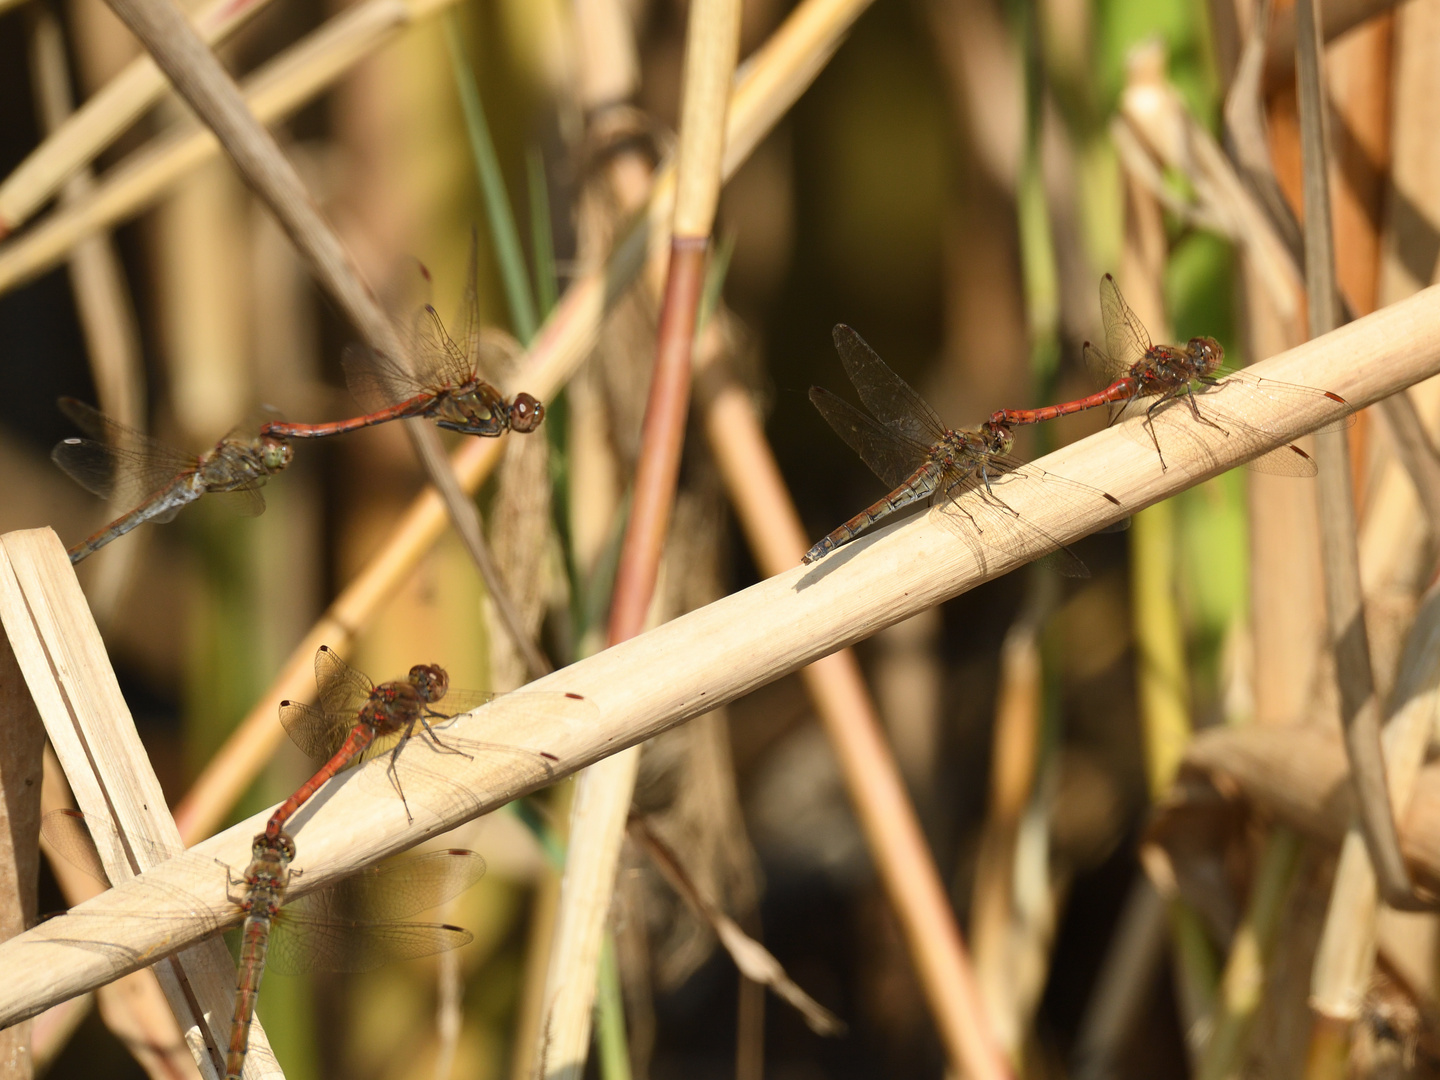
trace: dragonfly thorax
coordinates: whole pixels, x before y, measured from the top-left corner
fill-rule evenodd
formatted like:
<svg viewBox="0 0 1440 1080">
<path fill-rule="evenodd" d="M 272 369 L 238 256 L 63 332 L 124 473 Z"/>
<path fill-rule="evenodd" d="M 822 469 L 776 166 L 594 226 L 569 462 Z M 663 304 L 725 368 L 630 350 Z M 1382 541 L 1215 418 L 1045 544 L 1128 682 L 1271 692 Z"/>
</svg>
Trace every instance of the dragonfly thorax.
<svg viewBox="0 0 1440 1080">
<path fill-rule="evenodd" d="M 473 380 L 463 386 L 447 393 L 430 414 L 439 427 L 467 434 L 493 436 L 501 434 L 510 423 L 503 399 L 485 384 Z"/>
</svg>

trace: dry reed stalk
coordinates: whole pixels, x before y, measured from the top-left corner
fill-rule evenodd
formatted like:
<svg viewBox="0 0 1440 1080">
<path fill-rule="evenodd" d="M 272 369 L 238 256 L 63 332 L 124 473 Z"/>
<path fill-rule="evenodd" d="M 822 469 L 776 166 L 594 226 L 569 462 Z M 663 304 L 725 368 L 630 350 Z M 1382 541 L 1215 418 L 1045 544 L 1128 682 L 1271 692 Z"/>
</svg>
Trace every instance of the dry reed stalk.
<svg viewBox="0 0 1440 1080">
<path fill-rule="evenodd" d="M 386 762 L 372 761 L 321 794 L 307 823 L 300 894 L 325 885 L 345 872 L 405 848 L 737 697 L 980 583 L 1010 571 L 1040 553 L 1038 540 L 1005 554 L 959 541 L 942 515 L 927 514 L 884 529 L 815 566 L 796 567 L 539 680 L 532 690 L 578 692 L 594 703 L 597 713 L 582 723 L 535 713 L 512 695 L 454 721 L 452 736 L 544 750 L 556 763 L 495 754 L 468 760 L 412 744 L 397 761 L 413 820 L 395 797 L 376 798 L 374 785 L 387 792 Z M 0 947 L 0 967 L 16 976 L 0 986 L 0 1025 L 7 1025 L 141 965 L 155 950 L 184 948 L 234 913 L 211 869 L 215 856 L 232 865 L 246 858 L 250 840 L 267 814 L 262 813 Z M 1167 452 L 1168 469 L 1136 445 L 1143 436 L 1126 422 L 1039 459 L 1039 467 L 1114 494 L 1122 507 L 1098 499 L 1093 509 L 1072 513 L 1019 484 L 1006 502 L 1060 542 L 1069 542 L 1239 464 L 1242 451 L 1213 430 L 1187 428 Z M 1430 289 L 1255 366 L 1256 376 L 1324 385 L 1358 409 L 1440 371 L 1440 289 Z M 1257 407 L 1252 420 L 1272 437 L 1249 453 L 1268 451 L 1334 419 L 1343 409 L 1321 405 L 1301 410 L 1274 405 Z M 51 533 L 9 534 L 4 543 L 13 563 L 20 554 L 58 578 L 65 555 Z M 1162 443 L 1187 421 L 1159 418 Z M 86 946 L 97 939 L 114 943 L 106 952 Z M 1421 788 L 1412 813 L 1440 808 L 1422 806 Z"/>
<path fill-rule="evenodd" d="M 1249 802 L 1263 812 L 1322 844 L 1338 849 L 1349 828 L 1353 797 L 1346 787 L 1346 764 L 1343 745 L 1336 733 L 1309 726 L 1284 730 L 1256 725 L 1243 728 L 1215 729 L 1198 736 L 1187 753 L 1186 766 L 1222 779 L 1222 789 Z M 1440 882 L 1440 765 L 1432 763 L 1421 768 L 1402 827 L 1402 852 L 1419 880 L 1432 889 Z"/>
<path fill-rule="evenodd" d="M 988 806 L 981 836 L 971 900 L 970 933 L 976 980 L 995 1038 L 1011 1062 L 1019 1061 L 1026 1033 L 1019 992 L 1023 971 L 1017 966 L 1016 939 L 1021 913 L 1017 908 L 1015 892 L 1017 847 L 1022 819 L 1031 800 L 1039 758 L 1042 699 L 1042 667 L 1039 642 L 1044 613 L 1033 606 L 1012 624 L 1001 647 L 1000 680 L 993 732 Z"/>
<path fill-rule="evenodd" d="M 1292 86 L 1296 70 L 1297 14 L 1293 5 L 1278 5 L 1269 31 L 1265 54 L 1265 77 L 1267 89 L 1272 91 Z M 1325 0 L 1321 9 L 1324 40 L 1327 45 L 1358 25 L 1397 6 L 1397 0 Z"/>
<path fill-rule="evenodd" d="M 164 797 L 121 695 L 98 632 L 61 544 L 49 529 L 0 537 L 0 617 L 32 697 L 78 802 L 90 821 L 111 824 L 126 847 L 122 851 L 102 835 L 95 836 L 110 881 L 127 882 L 181 848 L 178 832 L 165 809 Z M 234 964 L 222 942 L 211 940 L 157 965 L 155 970 L 202 1074 L 212 1078 L 222 1066 L 234 983 Z M 257 1076 L 266 1075 L 265 1064 L 274 1065 L 262 1028 L 250 1031 Z M 225 895 L 224 875 L 211 864 L 212 883 Z M 132 968 L 142 967 L 153 954 L 130 954 Z M 243 852 L 230 865 L 246 865 Z"/>
<path fill-rule="evenodd" d="M 846 648 L 807 666 L 800 672 L 835 753 L 870 850 L 898 920 L 939 1033 L 958 1072 L 977 1077 L 1006 1077 L 1010 1071 L 991 1031 L 955 916 L 861 673 L 853 651 Z M 741 386 L 730 382 L 706 394 L 704 426 L 729 496 L 757 565 L 764 574 L 775 576 L 795 566 L 808 547 L 808 541 L 752 402 Z"/>
<path fill-rule="evenodd" d="M 739 925 L 706 896 L 687 872 L 677 853 L 649 828 L 643 818 L 631 817 L 627 830 L 645 849 L 661 875 L 709 925 L 744 977 L 769 988 L 798 1011 L 812 1031 L 823 1036 L 840 1036 L 846 1032 L 846 1025 L 807 994 L 788 975 L 777 959 L 759 942 L 744 932 Z"/>
<path fill-rule="evenodd" d="M 97 233 L 75 246 L 69 264 L 71 285 L 100 409 L 125 424 L 145 429 L 145 386 L 135 314 L 120 261 L 109 235 Z M 33 89 L 42 131 L 52 135 L 74 113 L 63 33 L 55 16 L 41 8 L 34 14 L 30 52 Z M 91 579 L 91 602 L 100 623 L 111 622 L 144 547 L 132 542 L 98 563 Z M 86 166 L 63 182 L 60 199 L 63 206 L 85 198 L 94 188 L 94 177 Z M 112 518 L 130 508 L 112 506 Z"/>
<path fill-rule="evenodd" d="M 629 517 L 612 595 L 607 639 L 611 647 L 642 632 L 652 602 L 672 510 L 689 407 L 691 352 L 705 272 L 708 239 L 724 177 L 721 161 L 725 146 L 728 108 L 739 44 L 740 6 L 737 0 L 693 0 L 689 14 L 669 266 Z M 614 880 L 639 763 L 638 746 L 609 759 L 580 776 L 571 823 L 571 836 L 547 984 L 540 1056 L 542 1076 L 577 1080 L 583 1071 L 590 1040 L 599 949 L 614 889 Z"/>
<path fill-rule="evenodd" d="M 221 147 L 211 131 L 184 120 L 108 172 L 92 194 L 70 206 L 64 206 L 33 227 L 0 248 L 0 291 L 5 291 L 55 266 L 73 246 L 95 231 L 110 228 L 146 208 L 177 180 L 218 155 Z M 256 116 L 268 124 L 281 120 L 314 98 L 352 67 L 392 38 L 401 29 L 444 8 L 454 0 L 366 0 L 337 15 L 299 43 L 277 56 L 245 81 L 246 100 Z"/>
<path fill-rule="evenodd" d="M 61 189 L 66 180 L 84 171 L 105 149 L 169 89 L 169 83 L 149 57 L 144 55 L 133 61 L 68 118 L 47 133 L 46 139 L 0 184 L 0 238 L 14 231 Z M 270 0 L 218 0 L 193 16 L 196 32 L 210 45 L 221 43 L 267 5 Z"/>
<path fill-rule="evenodd" d="M 1347 435 L 1343 430 L 1318 433 L 1315 443 L 1327 612 L 1341 706 L 1341 717 L 1358 797 L 1359 823 L 1383 898 L 1394 907 L 1409 908 L 1417 904 L 1400 854 L 1380 743 L 1380 708 L 1371 663 L 1359 569 L 1357 527 Z M 1328 332 L 1340 323 L 1328 170 L 1330 159 L 1325 117 L 1320 30 L 1312 0 L 1297 0 L 1297 80 L 1301 126 L 1305 205 L 1312 208 L 1305 221 L 1305 262 L 1309 327 L 1312 338 Z M 1334 1000 L 1320 991 L 1326 980 L 1317 966 L 1316 981 L 1317 1001 Z"/>
<path fill-rule="evenodd" d="M 6 732 L 0 743 L 0 942 L 15 937 L 36 920 L 39 871 L 38 837 L 41 814 L 42 761 L 45 736 L 38 710 L 25 682 L 8 630 L 0 634 L 0 713 Z M 31 1050 L 32 1024 L 28 1021 L 0 1031 L 0 1072 L 17 1080 L 26 1080 L 34 1074 Z"/>
<path fill-rule="evenodd" d="M 1132 530 L 1132 617 L 1135 629 L 1139 699 L 1145 739 L 1144 746 L 1149 793 L 1157 801 L 1168 789 L 1190 737 L 1189 692 L 1176 582 L 1174 507 L 1164 502 L 1135 517 Z M 1119 277 L 1141 321 L 1166 341 L 1168 323 L 1160 290 L 1167 245 L 1160 205 L 1128 170 L 1124 175 L 1126 218 Z"/>
<path fill-rule="evenodd" d="M 205 769 L 175 813 L 182 835 L 192 841 L 213 831 L 284 737 L 274 715 L 282 698 L 305 698 L 313 681 L 311 666 L 315 650 L 324 643 L 342 650 L 365 625 L 381 601 L 401 583 L 444 528 L 444 511 L 435 493 L 428 489 L 414 501 L 381 551 L 343 592 L 293 651 L 275 682 Z M 805 0 L 737 73 L 728 113 L 724 174 L 728 179 L 817 74 L 869 0 Z M 668 236 L 669 213 L 674 190 L 671 170 L 658 173 L 644 215 L 604 265 L 590 271 L 571 285 L 519 367 L 513 387 L 522 386 L 544 400 L 563 385 L 593 347 L 604 314 Z M 462 446 L 451 462 L 464 489 L 474 491 L 498 462 L 498 441 L 475 439 Z"/>
<path fill-rule="evenodd" d="M 1377 885 L 1367 857 L 1364 838 L 1352 824 L 1343 842 L 1325 928 L 1316 957 L 1311 999 L 1313 1007 L 1322 1015 L 1347 1022 L 1357 1019 L 1372 973 L 1376 949 Z M 1392 810 L 1398 820 L 1405 815 L 1433 728 L 1433 723 L 1440 700 L 1440 592 L 1432 589 L 1410 629 L 1383 736 Z"/>
<path fill-rule="evenodd" d="M 153 1080 L 183 1080 L 200 1075 L 153 968 L 145 968 L 98 989 L 94 994 L 72 1000 L 48 1010 L 35 1019 L 33 1047 L 37 1069 L 58 1055 L 92 1004 L 97 1004 L 104 1024 Z M 73 907 L 104 891 L 107 887 L 62 857 L 42 835 L 40 845 L 67 905 Z M 75 807 L 70 789 L 53 748 L 47 744 L 44 755 L 44 777 L 41 796 L 43 814 Z M 74 1015 L 57 1015 L 69 1006 L 82 1004 L 87 1008 L 70 1010 Z"/>
</svg>

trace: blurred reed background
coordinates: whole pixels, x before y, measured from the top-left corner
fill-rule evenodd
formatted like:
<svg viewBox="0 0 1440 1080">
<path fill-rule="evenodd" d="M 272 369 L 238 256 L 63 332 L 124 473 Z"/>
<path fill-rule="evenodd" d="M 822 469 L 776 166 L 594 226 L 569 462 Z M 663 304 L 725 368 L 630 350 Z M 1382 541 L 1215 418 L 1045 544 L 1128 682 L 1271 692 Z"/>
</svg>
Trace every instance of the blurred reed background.
<svg viewBox="0 0 1440 1080">
<path fill-rule="evenodd" d="M 1317 1050 L 1306 996 L 1334 867 L 1334 829 L 1291 808 L 1277 761 L 1237 782 L 1223 743 L 1171 785 L 1193 731 L 1287 724 L 1334 730 L 1312 485 L 1233 471 L 1140 514 L 1133 529 L 1080 542 L 1089 580 L 1018 571 L 863 642 L 858 653 L 970 950 L 993 1031 L 1023 1076 L 1415 1076 L 1440 1073 L 1433 916 L 1382 930 L 1380 956 L 1349 1008 L 1339 1057 Z M 1264 6 L 1245 0 L 891 0 L 866 11 L 821 75 L 725 188 L 717 230 L 723 291 L 702 334 L 701 354 L 750 393 L 812 540 L 880 495 L 878 483 L 806 402 L 811 383 L 848 393 L 829 328 L 850 323 L 953 424 L 1087 392 L 1079 347 L 1099 333 L 1098 279 L 1113 270 L 1158 341 L 1214 335 L 1236 364 L 1266 357 L 1305 336 L 1203 163 L 1142 126 L 1194 124 L 1222 141 L 1284 232 L 1302 211 L 1291 6 L 1277 2 L 1268 67 L 1252 78 L 1266 121 L 1274 189 L 1221 114 Z M 479 230 L 481 318 L 526 342 L 577 269 L 599 265 L 674 139 L 686 23 L 680 0 L 464 0 L 417 19 L 279 126 L 283 145 L 390 310 L 406 313 L 427 297 L 421 262 L 447 319 L 459 303 L 472 224 Z M 939 1077 L 947 1060 L 831 750 L 795 675 L 656 740 L 646 754 L 635 804 L 705 895 L 766 944 L 797 983 L 849 1025 L 848 1035 L 822 1039 L 785 1003 L 756 994 L 639 844 L 627 843 L 611 919 L 617 976 L 590 1075 L 646 1077 Z M 64 258 L 6 270 L 0 304 L 0 531 L 50 525 L 72 544 L 111 516 L 45 459 L 68 428 L 53 402 L 68 393 L 185 447 L 205 447 L 262 401 L 301 421 L 351 414 L 338 359 L 353 334 L 226 160 L 213 157 L 98 226 Z M 327 604 L 374 555 L 425 478 L 398 424 L 298 447 L 295 465 L 267 487 L 268 513 L 239 524 L 203 501 L 170 527 L 139 529 L 79 569 L 162 783 L 177 803 Z M 529 1076 L 559 878 L 524 819 L 564 828 L 568 783 L 445 839 L 484 853 L 491 872 L 444 915 L 477 933 L 453 967 L 432 960 L 359 978 L 266 979 L 258 1011 L 290 1077 Z M 600 648 L 653 353 L 659 283 L 642 277 L 605 323 L 596 349 L 532 437 L 514 440 L 479 502 L 510 588 L 557 665 Z M 1325 4 L 1326 25 L 1359 23 L 1327 49 L 1338 274 L 1346 302 L 1362 314 L 1432 282 L 1439 222 L 1440 2 L 1414 0 L 1395 11 Z M 378 680 L 439 661 L 458 686 L 510 689 L 525 681 L 462 545 L 449 532 L 357 634 L 345 657 Z M 138 50 L 101 0 L 25 0 L 0 16 L 0 173 L 9 174 L 69 107 L 102 87 Z M 1427 521 L 1381 425 L 1363 417 L 1351 440 L 1375 677 L 1388 690 L 1433 566 Z M 699 422 L 692 424 L 655 613 L 666 619 L 750 584 L 758 575 Z M 0 247 L 0 267 L 56 215 L 188 117 L 173 97 L 160 104 Z M 314 32 L 340 8 L 278 0 L 221 47 L 241 75 Z M 104 1078 L 143 1074 L 97 1012 L 45 1045 L 50 1075 Z M 232 821 L 285 797 L 309 771 L 287 744 L 230 813 Z M 509 208 L 484 197 L 461 93 L 473 78 Z M 1029 457 L 1102 426 L 1098 410 L 1019 435 Z M 746 0 L 740 55 L 759 47 L 789 12 L 778 0 Z M 1432 438 L 1440 397 L 1424 385 L 1413 396 Z M 519 238 L 520 274 L 503 252 L 506 230 Z M 41 910 L 65 904 L 47 879 Z"/>
</svg>

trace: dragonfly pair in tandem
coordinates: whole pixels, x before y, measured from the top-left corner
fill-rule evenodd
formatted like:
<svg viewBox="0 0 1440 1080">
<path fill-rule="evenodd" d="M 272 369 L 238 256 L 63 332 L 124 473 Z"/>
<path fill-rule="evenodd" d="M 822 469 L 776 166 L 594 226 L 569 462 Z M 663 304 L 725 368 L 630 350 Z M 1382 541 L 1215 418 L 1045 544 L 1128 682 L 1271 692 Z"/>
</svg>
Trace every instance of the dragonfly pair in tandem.
<svg viewBox="0 0 1440 1080">
<path fill-rule="evenodd" d="M 595 707 L 581 695 L 569 693 L 522 693 L 506 695 L 452 689 L 446 669 L 434 664 L 413 665 L 406 678 L 377 684 L 344 662 L 332 649 L 321 647 L 314 658 L 320 705 L 282 702 L 280 720 L 301 749 L 323 762 L 314 775 L 277 808 L 253 842 L 251 862 L 241 877 L 229 876 L 229 885 L 244 887 L 235 909 L 243 916 L 235 1009 L 227 1057 L 227 1078 L 240 1076 L 255 1003 L 268 954 L 283 971 L 364 971 L 394 959 L 418 957 L 458 947 L 472 939 L 470 933 L 450 925 L 398 922 L 457 895 L 484 874 L 484 859 L 469 851 L 451 850 L 364 871 L 333 889 L 308 897 L 282 911 L 297 851 L 290 819 L 330 779 L 351 765 L 389 753 L 386 777 L 404 803 L 397 762 L 401 750 L 417 733 L 436 752 L 468 756 L 483 752 L 502 752 L 521 758 L 537 778 L 553 774 L 554 754 L 440 735 L 435 728 L 500 697 L 518 703 L 528 715 L 548 714 L 569 723 L 592 718 Z M 67 859 L 103 880 L 104 874 L 89 838 L 98 829 L 74 812 L 61 811 L 45 818 L 45 838 Z M 272 946 L 272 925 L 278 932 Z"/>
<path fill-rule="evenodd" d="M 421 912 L 438 907 L 477 883 L 487 870 L 484 858 L 471 851 L 451 848 L 366 868 L 306 897 L 286 902 L 289 885 L 304 872 L 293 868 L 297 846 L 286 832 L 273 836 L 261 832 L 252 842 L 251 860 L 241 875 L 217 862 L 225 886 L 235 917 L 242 918 L 236 1000 L 225 1060 L 227 1080 L 237 1080 L 242 1074 L 260 981 L 267 966 L 284 974 L 369 971 L 390 962 L 419 958 L 461 947 L 474 939 L 471 932 L 450 924 L 405 921 Z M 62 858 L 104 884 L 110 884 L 96 845 L 134 850 L 134 843 L 122 844 L 114 827 L 73 810 L 48 813 L 42 822 L 42 836 Z M 149 863 L 161 862 L 170 852 L 153 851 Z M 133 917 L 161 917 L 137 912 Z"/>
<path fill-rule="evenodd" d="M 833 336 L 845 370 L 870 415 L 824 389 L 812 386 L 809 398 L 834 430 L 892 490 L 814 545 L 802 559 L 810 564 L 906 507 L 930 500 L 944 522 L 968 544 L 983 566 L 988 554 L 1022 562 L 1041 556 L 1062 574 L 1087 576 L 1085 565 L 1058 540 L 1011 508 L 1003 498 L 1008 485 L 1019 481 L 1040 492 L 1058 520 L 1080 520 L 1100 502 L 1121 505 L 1113 495 L 1009 457 L 1014 425 L 1035 423 L 1105 405 L 1112 407 L 1111 423 L 1141 413 L 1139 429 L 1168 469 L 1155 420 L 1172 405 L 1185 408 L 1193 423 L 1222 433 L 1242 453 L 1256 453 L 1251 468 L 1292 476 L 1315 476 L 1316 464 L 1304 450 L 1281 439 L 1262 417 L 1273 414 L 1278 403 L 1286 412 L 1349 405 L 1341 395 L 1222 368 L 1223 348 L 1211 337 L 1194 337 L 1184 346 L 1155 345 L 1108 273 L 1100 285 L 1105 348 L 1085 342 L 1084 357 L 1101 390 L 1079 399 L 1030 410 L 999 410 L 978 427 L 954 430 L 849 327 L 837 325 Z M 1185 426 L 1167 429 L 1167 438 L 1187 439 Z M 1331 426 L 1346 426 L 1355 420 L 1349 414 Z M 1191 440 L 1203 457 L 1204 446 Z"/>
<path fill-rule="evenodd" d="M 73 398 L 61 398 L 60 409 L 87 437 L 62 440 L 51 454 L 56 464 L 89 491 L 132 509 L 68 551 L 73 564 L 146 521 L 169 522 L 182 507 L 208 493 L 231 493 L 234 506 L 248 515 L 262 513 L 265 503 L 258 488 L 293 461 L 292 439 L 327 437 L 399 419 L 428 418 L 442 428 L 484 437 L 533 432 L 544 418 L 544 405 L 526 392 L 507 398 L 481 374 L 498 366 L 508 348 L 480 328 L 476 291 L 476 251 L 472 240 L 470 265 L 457 335 L 451 336 L 431 305 L 426 305 L 415 319 L 407 362 L 356 344 L 347 349 L 343 362 L 348 386 L 367 413 L 347 420 L 316 424 L 286 423 L 270 412 L 250 419 L 199 456 L 190 455 L 151 438 Z"/>
</svg>

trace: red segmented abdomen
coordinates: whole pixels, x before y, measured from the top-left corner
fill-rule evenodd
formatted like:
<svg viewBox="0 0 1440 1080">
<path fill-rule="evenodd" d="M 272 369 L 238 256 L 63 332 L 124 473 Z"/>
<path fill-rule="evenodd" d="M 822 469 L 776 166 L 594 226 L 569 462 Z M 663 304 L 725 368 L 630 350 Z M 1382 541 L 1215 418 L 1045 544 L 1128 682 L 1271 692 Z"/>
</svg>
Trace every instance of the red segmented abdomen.
<svg viewBox="0 0 1440 1080">
<path fill-rule="evenodd" d="M 341 770 L 355 757 L 366 749 L 374 738 L 374 730 L 369 724 L 357 723 L 335 754 L 273 813 L 266 826 L 265 835 L 273 839 L 278 836 L 287 820 L 327 781 Z"/>
<path fill-rule="evenodd" d="M 1126 377 L 1095 393 L 1082 398 L 1029 410 L 1002 410 L 992 415 L 991 421 L 998 424 L 1011 425 L 1039 423 L 1059 417 L 1130 399 L 1136 396 L 1139 388 L 1134 377 Z"/>
<path fill-rule="evenodd" d="M 424 393 L 381 410 L 347 420 L 313 424 L 293 423 L 277 421 L 264 424 L 260 434 L 276 438 L 318 438 L 341 434 L 396 420 L 425 415 L 439 399 L 433 394 Z"/>
</svg>

